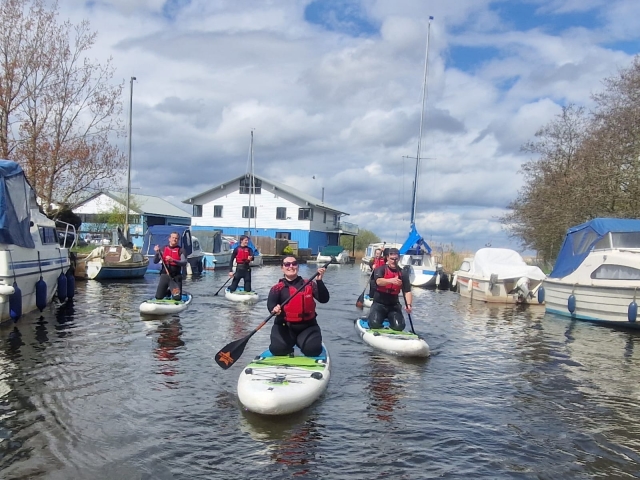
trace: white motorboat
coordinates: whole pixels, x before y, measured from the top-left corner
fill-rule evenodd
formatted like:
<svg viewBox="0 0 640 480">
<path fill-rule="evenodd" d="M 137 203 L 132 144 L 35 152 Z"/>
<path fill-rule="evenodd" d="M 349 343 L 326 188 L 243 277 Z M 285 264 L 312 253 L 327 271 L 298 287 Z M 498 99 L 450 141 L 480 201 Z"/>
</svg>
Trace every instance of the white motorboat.
<svg viewBox="0 0 640 480">
<path fill-rule="evenodd" d="M 498 248 L 481 248 L 472 258 L 465 258 L 459 270 L 454 272 L 453 283 L 457 290 L 462 296 L 481 301 L 493 303 L 509 303 L 538 304 L 537 292 L 546 276 L 539 267 L 528 265 L 518 252 L 510 249 Z"/>
<path fill-rule="evenodd" d="M 638 309 L 637 304 L 640 287 L 640 220 L 632 219 L 598 218 L 569 229 L 551 274 L 544 280 L 541 293 L 547 312 L 582 320 L 627 327 L 640 328 L 637 318 Z"/>
<path fill-rule="evenodd" d="M 7 160 L 0 160 L 0 202 L 3 212 L 0 218 L 0 321 L 12 319 L 16 321 L 21 315 L 37 309 L 43 310 L 52 300 L 54 295 L 59 292 L 60 301 L 73 297 L 73 275 L 68 272 L 70 264 L 69 249 L 60 246 L 55 222 L 40 212 L 34 193 L 26 179 L 23 171 L 18 163 Z M 65 224 L 64 239 L 69 233 L 75 238 L 75 228 L 71 225 Z M 67 292 L 68 283 L 72 289 Z"/>
<path fill-rule="evenodd" d="M 314 262 L 324 264 L 328 262 L 332 262 L 332 264 L 344 264 L 349 263 L 350 259 L 349 252 L 341 246 L 325 246 L 320 252 L 317 256 Z"/>
<path fill-rule="evenodd" d="M 362 257 L 360 267 L 361 271 L 369 276 L 371 273 L 371 268 L 369 262 L 374 258 L 376 249 L 383 250 L 387 248 L 401 248 L 402 244 L 394 243 L 379 242 L 369 244 L 365 250 L 364 256 Z"/>
</svg>

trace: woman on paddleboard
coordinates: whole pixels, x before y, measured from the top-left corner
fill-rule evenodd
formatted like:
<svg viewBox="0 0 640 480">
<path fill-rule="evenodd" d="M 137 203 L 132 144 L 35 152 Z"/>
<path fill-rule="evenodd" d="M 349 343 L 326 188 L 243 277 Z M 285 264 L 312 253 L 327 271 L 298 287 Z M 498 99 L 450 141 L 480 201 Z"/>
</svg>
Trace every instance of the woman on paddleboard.
<svg viewBox="0 0 640 480">
<path fill-rule="evenodd" d="M 243 287 L 245 292 L 251 291 L 251 272 L 250 263 L 254 258 L 254 250 L 248 246 L 249 241 L 249 237 L 245 235 L 242 235 L 239 240 L 239 246 L 235 248 L 230 259 L 229 272 L 229 276 L 234 278 L 229 289 L 230 292 L 235 292 L 238 286 L 240 279 L 243 279 Z M 236 263 L 236 269 L 235 274 L 233 271 L 234 259 Z"/>
<path fill-rule="evenodd" d="M 321 331 L 316 319 L 316 300 L 321 303 L 327 303 L 331 297 L 322 279 L 325 268 L 319 268 L 317 277 L 283 307 L 280 306 L 306 282 L 298 273 L 298 263 L 296 257 L 288 256 L 282 260 L 282 267 L 283 277 L 270 290 L 267 302 L 267 309 L 276 316 L 271 332 L 271 342 L 269 349 L 274 356 L 284 356 L 293 352 L 294 346 L 298 346 L 305 356 L 319 356 L 322 352 L 322 338 Z"/>
<path fill-rule="evenodd" d="M 405 321 L 402 312 L 402 308 L 398 296 L 402 292 L 404 295 L 407 303 L 406 310 L 409 315 L 412 311 L 411 307 L 412 299 L 411 286 L 408 274 L 401 269 L 398 265 L 399 257 L 399 251 L 395 248 L 388 249 L 387 263 L 375 269 L 373 273 L 373 278 L 376 285 L 376 289 L 373 297 L 373 301 L 368 318 L 368 324 L 371 329 L 380 329 L 385 319 L 389 320 L 390 328 L 394 330 L 401 331 L 405 329 Z"/>
</svg>

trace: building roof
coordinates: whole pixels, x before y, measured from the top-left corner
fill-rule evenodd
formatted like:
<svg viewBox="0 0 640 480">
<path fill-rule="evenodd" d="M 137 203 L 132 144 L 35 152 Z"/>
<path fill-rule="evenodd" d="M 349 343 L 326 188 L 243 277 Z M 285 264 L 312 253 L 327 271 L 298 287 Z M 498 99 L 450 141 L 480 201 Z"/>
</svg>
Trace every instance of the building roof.
<svg viewBox="0 0 640 480">
<path fill-rule="evenodd" d="M 313 207 L 320 207 L 326 210 L 345 215 L 350 215 L 326 203 L 319 199 L 301 191 L 284 184 L 266 178 L 256 174 L 254 177 L 273 186 L 276 190 L 280 190 L 298 198 Z M 233 184 L 248 175 L 246 174 L 242 174 L 230 180 L 184 200 L 183 203 L 190 204 L 197 204 L 197 200 L 201 197 L 210 194 L 216 190 L 220 190 L 228 185 Z"/>
<path fill-rule="evenodd" d="M 154 215 L 168 217 L 175 217 L 190 218 L 191 214 L 159 197 L 132 193 L 130 196 L 130 209 L 141 215 Z M 102 194 L 125 206 L 125 192 L 111 191 L 105 190 L 97 192 L 89 197 L 78 203 L 75 207 L 84 204 Z"/>
</svg>

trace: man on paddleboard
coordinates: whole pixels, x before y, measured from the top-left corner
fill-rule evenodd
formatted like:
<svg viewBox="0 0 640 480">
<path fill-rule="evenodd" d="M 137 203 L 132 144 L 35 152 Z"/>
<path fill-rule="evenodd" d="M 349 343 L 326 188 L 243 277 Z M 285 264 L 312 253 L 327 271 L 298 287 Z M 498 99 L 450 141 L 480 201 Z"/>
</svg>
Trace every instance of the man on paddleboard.
<svg viewBox="0 0 640 480">
<path fill-rule="evenodd" d="M 240 279 L 243 279 L 243 283 L 244 291 L 247 292 L 251 291 L 251 272 L 250 263 L 254 258 L 254 251 L 248 245 L 249 241 L 249 237 L 245 235 L 242 235 L 239 240 L 239 246 L 235 248 L 230 259 L 229 272 L 229 276 L 234 278 L 228 291 L 233 292 L 237 289 Z M 233 269 L 234 259 L 236 262 L 236 270 L 234 275 Z"/>
<path fill-rule="evenodd" d="M 270 290 L 267 302 L 267 309 L 276 316 L 271 332 L 271 342 L 269 349 L 274 356 L 283 356 L 292 353 L 296 344 L 305 356 L 319 356 L 322 352 L 322 338 L 321 331 L 316 319 L 316 300 L 321 303 L 327 303 L 331 297 L 322 279 L 325 268 L 319 268 L 316 280 L 312 281 L 283 307 L 280 306 L 306 282 L 298 273 L 298 263 L 296 258 L 292 256 L 286 256 L 282 262 L 283 278 L 275 285 Z"/>
<path fill-rule="evenodd" d="M 176 300 L 181 300 L 182 296 L 182 267 L 187 264 L 186 252 L 179 244 L 180 235 L 176 232 L 172 232 L 169 237 L 169 244 L 161 249 L 159 245 L 154 246 L 155 255 L 154 260 L 155 264 L 162 262 L 161 274 L 156 292 L 156 299 L 162 299 L 166 296 L 170 296 Z"/>
<path fill-rule="evenodd" d="M 409 315 L 412 311 L 411 307 L 412 301 L 411 285 L 407 273 L 402 270 L 398 264 L 400 256 L 398 249 L 394 248 L 388 249 L 387 263 L 375 269 L 373 273 L 373 277 L 376 287 L 373 297 L 373 301 L 368 318 L 369 328 L 376 329 L 382 328 L 383 320 L 388 319 L 391 329 L 401 331 L 405 329 L 405 321 L 402 313 L 402 309 L 398 295 L 403 292 L 407 303 L 406 310 Z"/>
</svg>

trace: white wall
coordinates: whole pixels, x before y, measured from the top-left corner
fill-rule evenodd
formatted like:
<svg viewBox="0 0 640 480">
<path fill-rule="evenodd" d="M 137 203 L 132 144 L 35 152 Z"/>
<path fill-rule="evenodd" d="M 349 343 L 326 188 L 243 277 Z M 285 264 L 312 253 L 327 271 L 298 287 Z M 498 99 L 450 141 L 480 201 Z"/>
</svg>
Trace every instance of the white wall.
<svg viewBox="0 0 640 480">
<path fill-rule="evenodd" d="M 111 212 L 116 208 L 123 210 L 123 205 L 109 197 L 101 193 L 100 195 L 73 210 L 77 214 L 94 214 Z M 137 213 L 130 209 L 129 214 L 137 215 Z"/>
</svg>

